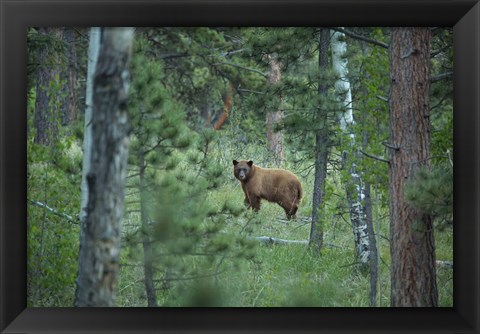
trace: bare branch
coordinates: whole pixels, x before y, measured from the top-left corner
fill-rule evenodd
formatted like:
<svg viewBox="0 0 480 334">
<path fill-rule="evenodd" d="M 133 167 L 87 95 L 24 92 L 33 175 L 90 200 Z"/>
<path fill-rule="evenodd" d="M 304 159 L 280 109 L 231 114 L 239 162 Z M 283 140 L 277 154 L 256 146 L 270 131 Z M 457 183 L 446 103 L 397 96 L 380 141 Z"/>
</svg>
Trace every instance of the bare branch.
<svg viewBox="0 0 480 334">
<path fill-rule="evenodd" d="M 250 93 L 254 94 L 263 95 L 266 93 L 258 91 L 256 91 L 247 89 L 243 89 L 239 88 L 236 90 L 239 92 L 246 93 Z"/>
<path fill-rule="evenodd" d="M 215 66 L 222 65 L 227 65 L 242 69 L 256 73 L 261 75 L 266 78 L 267 78 L 267 74 L 266 74 L 259 70 L 252 68 L 245 67 L 240 65 L 229 62 L 221 62 L 217 63 L 211 64 Z"/>
<path fill-rule="evenodd" d="M 387 160 L 386 159 L 375 156 L 367 153 L 361 150 L 359 151 L 366 156 L 375 160 L 376 160 L 390 164 L 389 163 L 391 162 Z"/>
<path fill-rule="evenodd" d="M 452 46 L 451 44 L 447 44 L 438 50 L 432 50 L 429 57 L 434 58 L 438 55 L 444 52 L 444 51 L 449 49 L 453 47 Z"/>
<path fill-rule="evenodd" d="M 332 27 L 329 29 L 339 32 L 341 32 L 350 37 L 356 39 L 364 41 L 374 45 L 378 46 L 389 49 L 389 45 L 385 43 L 369 38 L 362 36 L 343 28 L 336 27 Z"/>
<path fill-rule="evenodd" d="M 445 72 L 447 73 L 443 73 L 436 76 L 432 76 L 430 79 L 431 84 L 432 83 L 446 79 L 451 79 L 453 76 L 453 72 Z"/>
<path fill-rule="evenodd" d="M 239 50 L 234 50 L 221 53 L 223 54 L 221 55 L 227 57 L 234 54 L 239 53 L 244 51 L 244 49 L 237 49 Z"/>
<path fill-rule="evenodd" d="M 60 212 L 59 212 L 56 210 L 43 203 L 37 201 L 31 200 L 30 199 L 31 204 L 45 209 L 53 214 L 66 219 L 70 222 L 74 224 L 78 224 L 79 223 L 79 219 L 78 217 L 74 217 L 64 213 Z"/>
<path fill-rule="evenodd" d="M 389 99 L 385 97 L 378 95 L 376 95 L 376 99 L 377 98 L 380 100 L 388 103 L 389 101 Z"/>
<path fill-rule="evenodd" d="M 388 148 L 393 149 L 397 151 L 400 150 L 400 147 L 394 146 L 393 145 L 386 142 L 382 142 L 382 146 L 383 145 Z"/>
<path fill-rule="evenodd" d="M 186 52 L 180 53 L 171 52 L 173 53 L 167 53 L 156 55 L 158 59 L 169 59 L 180 58 L 187 57 L 191 56 Z"/>
</svg>

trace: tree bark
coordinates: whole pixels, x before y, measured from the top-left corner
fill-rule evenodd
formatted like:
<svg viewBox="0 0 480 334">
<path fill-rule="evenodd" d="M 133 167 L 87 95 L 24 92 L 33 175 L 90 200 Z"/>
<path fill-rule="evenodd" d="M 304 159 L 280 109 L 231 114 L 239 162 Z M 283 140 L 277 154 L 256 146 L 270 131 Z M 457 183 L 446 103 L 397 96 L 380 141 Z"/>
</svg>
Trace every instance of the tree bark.
<svg viewBox="0 0 480 334">
<path fill-rule="evenodd" d="M 58 125 L 60 118 L 59 111 L 60 101 L 59 92 L 52 88 L 52 84 L 56 83 L 60 80 L 61 64 L 59 53 L 55 51 L 53 47 L 46 45 L 39 50 L 37 58 L 43 63 L 38 67 L 37 72 L 36 94 L 35 115 L 35 126 L 36 130 L 35 143 L 45 145 L 52 145 L 58 135 Z M 40 27 L 37 32 L 45 38 L 49 37 L 55 39 L 62 40 L 64 31 L 60 28 L 54 28 L 48 27 L 44 28 Z"/>
<path fill-rule="evenodd" d="M 390 111 L 390 158 L 389 179 L 390 201 L 390 233 L 391 265 L 391 307 L 404 306 L 438 306 L 438 297 L 435 266 L 435 249 L 432 217 L 421 212 L 405 201 L 404 194 L 405 184 L 414 177 L 420 166 L 429 166 L 430 142 L 429 100 L 430 70 L 430 28 L 393 28 L 389 52 L 391 72 Z"/>
<path fill-rule="evenodd" d="M 127 109 L 128 69 L 133 39 L 133 28 L 101 28 L 101 42 L 93 85 L 92 142 L 90 158 L 90 167 L 86 174 L 88 197 L 85 215 L 81 223 L 81 241 L 79 253 L 79 269 L 75 302 L 75 306 L 115 306 L 115 290 L 119 265 L 121 226 L 124 204 L 124 188 L 128 151 L 128 118 Z"/>
<path fill-rule="evenodd" d="M 275 128 L 279 122 L 280 124 L 284 117 L 284 111 L 282 108 L 282 96 L 279 96 L 279 103 L 278 110 L 274 111 L 267 111 L 266 116 L 266 132 L 268 149 L 272 156 L 273 160 L 277 166 L 281 166 L 285 163 L 284 140 L 284 134 L 283 130 L 277 131 Z M 269 56 L 268 57 L 270 68 L 267 78 L 267 86 L 273 86 L 281 81 L 280 63 L 275 59 L 275 56 Z"/>
<path fill-rule="evenodd" d="M 316 134 L 315 153 L 315 168 L 314 183 L 312 205 L 312 220 L 309 241 L 310 245 L 319 253 L 323 246 L 323 217 L 325 189 L 325 182 L 327 174 L 328 148 L 328 118 L 327 120 L 328 111 L 325 105 L 321 103 L 318 107 L 317 113 L 315 116 L 315 122 L 318 126 Z M 320 97 L 320 102 L 327 94 L 327 82 L 321 76 L 326 72 L 328 67 L 328 59 L 329 29 L 321 29 L 319 41 L 319 66 L 321 74 L 319 78 L 318 89 L 318 93 Z"/>
<path fill-rule="evenodd" d="M 77 114 L 77 91 L 76 87 L 77 79 L 77 64 L 76 41 L 76 32 L 71 28 L 67 27 L 63 29 L 63 37 L 66 44 L 66 65 L 63 72 L 64 92 L 65 97 L 62 110 L 62 125 L 67 125 L 76 120 Z"/>
</svg>

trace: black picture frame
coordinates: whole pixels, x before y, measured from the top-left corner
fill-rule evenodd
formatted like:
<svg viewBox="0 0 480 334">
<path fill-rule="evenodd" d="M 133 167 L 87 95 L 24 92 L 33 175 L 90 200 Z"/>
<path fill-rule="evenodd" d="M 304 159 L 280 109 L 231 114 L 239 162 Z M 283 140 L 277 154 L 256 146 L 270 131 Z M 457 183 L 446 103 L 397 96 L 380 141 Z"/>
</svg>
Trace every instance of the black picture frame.
<svg viewBox="0 0 480 334">
<path fill-rule="evenodd" d="M 0 332 L 5 333 L 86 333 L 199 332 L 242 333 L 269 332 L 273 333 L 332 332 L 391 332 L 478 333 L 480 329 L 479 308 L 480 283 L 479 184 L 480 38 L 480 4 L 473 0 L 415 0 L 296 0 L 197 0 L 157 1 L 148 0 L 88 1 L 76 1 L 38 0 L 34 1 L 0 0 L 1 50 L 0 115 Z M 353 308 L 156 308 L 105 308 L 85 309 L 63 308 L 26 308 L 26 60 L 26 28 L 31 26 L 339 26 L 454 26 L 454 67 L 454 196 L 455 200 L 454 247 L 454 307 L 433 309 Z"/>
</svg>

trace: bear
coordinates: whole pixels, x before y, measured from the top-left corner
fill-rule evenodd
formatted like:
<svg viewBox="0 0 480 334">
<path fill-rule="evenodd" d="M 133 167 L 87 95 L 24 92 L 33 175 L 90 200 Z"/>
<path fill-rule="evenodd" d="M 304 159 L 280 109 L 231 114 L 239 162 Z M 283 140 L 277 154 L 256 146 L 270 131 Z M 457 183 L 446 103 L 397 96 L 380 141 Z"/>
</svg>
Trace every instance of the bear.
<svg viewBox="0 0 480 334">
<path fill-rule="evenodd" d="M 240 160 L 242 161 L 233 160 L 234 172 L 235 178 L 239 180 L 245 196 L 245 204 L 250 208 L 257 212 L 260 208 L 260 200 L 264 199 L 270 202 L 279 204 L 285 211 L 288 220 L 295 218 L 303 193 L 302 187 L 300 182 L 296 175 L 289 171 L 282 169 L 273 169 L 263 168 L 253 164 L 253 161 Z"/>
</svg>

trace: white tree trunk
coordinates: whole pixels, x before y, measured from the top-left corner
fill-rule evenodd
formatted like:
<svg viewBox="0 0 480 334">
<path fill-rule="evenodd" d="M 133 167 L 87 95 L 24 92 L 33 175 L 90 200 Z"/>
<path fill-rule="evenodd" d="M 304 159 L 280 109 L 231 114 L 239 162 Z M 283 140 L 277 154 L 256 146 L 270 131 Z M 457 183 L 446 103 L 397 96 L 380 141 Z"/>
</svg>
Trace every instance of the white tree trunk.
<svg viewBox="0 0 480 334">
<path fill-rule="evenodd" d="M 352 108 L 352 98 L 350 84 L 348 77 L 348 61 L 346 57 L 347 45 L 343 39 L 345 34 L 339 32 L 331 31 L 332 66 L 335 73 L 337 74 L 338 78 L 335 84 L 335 88 L 339 96 L 343 97 L 343 104 L 344 108 L 343 111 L 338 114 L 341 130 L 348 131 L 348 126 L 354 124 Z M 354 138 L 354 134 L 351 134 L 352 138 Z"/>
<path fill-rule="evenodd" d="M 82 209 L 79 257 L 79 265 L 75 298 L 75 306 L 115 306 L 115 293 L 120 256 L 121 227 L 124 211 L 124 185 L 126 174 L 128 151 L 128 131 L 129 127 L 127 105 L 129 73 L 128 69 L 133 41 L 133 28 L 101 28 L 100 47 L 93 76 L 93 99 L 91 117 L 91 122 L 87 122 L 87 126 L 91 125 L 90 146 L 86 164 L 87 168 L 83 171 L 86 180 L 87 196 L 87 203 Z"/>
<path fill-rule="evenodd" d="M 87 174 L 90 170 L 90 162 L 92 138 L 92 121 L 93 99 L 93 79 L 100 49 L 100 28 L 96 27 L 90 28 L 90 36 L 88 54 L 87 83 L 86 81 L 86 104 L 84 125 L 83 160 L 81 191 L 81 201 L 80 222 L 85 219 L 87 203 L 88 203 L 88 189 L 86 177 Z"/>
<path fill-rule="evenodd" d="M 335 84 L 335 88 L 340 99 L 342 99 L 343 111 L 339 113 L 339 120 L 341 129 L 347 133 L 350 140 L 351 152 L 347 159 L 354 159 L 358 156 L 355 146 L 355 135 L 350 127 L 354 125 L 351 88 L 348 76 L 348 61 L 346 57 L 347 45 L 344 39 L 344 34 L 339 32 L 331 31 L 331 37 L 332 59 L 332 66 L 338 78 Z M 347 185 L 347 195 L 350 206 L 350 214 L 353 228 L 355 244 L 355 253 L 358 261 L 363 268 L 368 268 L 369 264 L 370 250 L 370 244 L 368 236 L 367 224 L 365 208 L 363 204 L 365 197 L 364 184 L 354 161 L 352 160 L 349 165 L 350 167 L 351 183 Z"/>
</svg>

